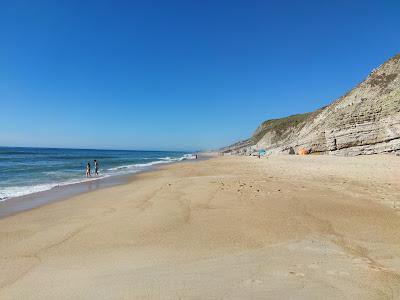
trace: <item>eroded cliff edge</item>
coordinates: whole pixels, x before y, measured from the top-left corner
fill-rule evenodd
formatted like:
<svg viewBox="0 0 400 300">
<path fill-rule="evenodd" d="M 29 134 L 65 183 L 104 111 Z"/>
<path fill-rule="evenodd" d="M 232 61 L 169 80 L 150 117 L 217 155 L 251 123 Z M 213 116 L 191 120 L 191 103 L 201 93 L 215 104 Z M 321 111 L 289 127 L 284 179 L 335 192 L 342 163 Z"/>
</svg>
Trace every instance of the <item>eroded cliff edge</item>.
<svg viewBox="0 0 400 300">
<path fill-rule="evenodd" d="M 314 112 L 290 116 L 285 118 L 269 120 L 262 123 L 250 138 L 221 149 L 222 152 L 241 153 L 249 153 L 263 148 L 269 153 L 288 153 L 303 148 L 312 153 L 319 153 L 343 155 L 356 155 L 382 153 L 400 153 L 400 54 L 397 54 L 376 69 L 361 83 L 346 94 L 329 105 Z"/>
</svg>

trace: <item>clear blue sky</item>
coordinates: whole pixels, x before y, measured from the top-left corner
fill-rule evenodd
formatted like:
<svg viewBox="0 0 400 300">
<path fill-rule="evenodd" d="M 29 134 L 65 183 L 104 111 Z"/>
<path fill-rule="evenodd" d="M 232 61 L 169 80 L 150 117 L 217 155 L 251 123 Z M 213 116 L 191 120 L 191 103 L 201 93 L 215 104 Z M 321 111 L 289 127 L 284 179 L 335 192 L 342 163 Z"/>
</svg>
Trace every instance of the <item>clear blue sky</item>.
<svg viewBox="0 0 400 300">
<path fill-rule="evenodd" d="M 400 51 L 400 1 L 98 1 L 12 1 L 0 0 L 0 145 L 130 149 L 204 149 L 222 146 L 249 136 L 263 120 L 314 110 L 333 101 L 365 78 L 372 69 Z"/>
</svg>

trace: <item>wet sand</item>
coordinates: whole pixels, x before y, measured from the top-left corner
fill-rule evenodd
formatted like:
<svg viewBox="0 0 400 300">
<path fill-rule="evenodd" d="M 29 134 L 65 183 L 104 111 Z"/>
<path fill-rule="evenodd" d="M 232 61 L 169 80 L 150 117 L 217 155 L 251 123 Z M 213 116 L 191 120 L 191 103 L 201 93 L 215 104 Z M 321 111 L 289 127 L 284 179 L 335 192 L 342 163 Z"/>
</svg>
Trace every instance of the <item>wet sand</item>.
<svg viewBox="0 0 400 300">
<path fill-rule="evenodd" d="M 107 187 L 118 185 L 128 182 L 132 175 L 126 175 L 114 176 L 106 178 L 99 178 L 98 180 L 76 183 L 63 186 L 55 187 L 49 190 L 12 198 L 4 201 L 0 201 L 0 218 L 2 218 L 21 212 L 42 206 L 47 204 L 64 200 L 83 193 L 89 192 Z"/>
<path fill-rule="evenodd" d="M 379 155 L 350 158 L 325 156 L 278 156 L 259 159 L 255 157 L 219 157 L 204 161 L 164 166 L 157 171 L 140 174 L 127 184 L 101 189 L 0 219 L 0 299 L 247 299 L 400 299 L 400 157 Z"/>
</svg>

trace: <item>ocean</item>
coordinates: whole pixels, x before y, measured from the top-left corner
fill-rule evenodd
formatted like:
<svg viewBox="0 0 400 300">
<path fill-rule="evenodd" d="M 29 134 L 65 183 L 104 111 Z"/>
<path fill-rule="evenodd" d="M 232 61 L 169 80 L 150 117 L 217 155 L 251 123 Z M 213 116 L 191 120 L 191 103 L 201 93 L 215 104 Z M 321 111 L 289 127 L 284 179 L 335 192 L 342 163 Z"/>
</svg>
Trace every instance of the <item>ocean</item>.
<svg viewBox="0 0 400 300">
<path fill-rule="evenodd" d="M 11 198 L 48 190 L 58 186 L 64 186 L 87 181 L 91 181 L 118 175 L 131 174 L 149 169 L 152 166 L 162 164 L 175 162 L 195 158 L 192 154 L 183 152 L 159 151 L 104 150 L 68 149 L 44 148 L 6 147 L 0 147 L 0 202 Z M 99 176 L 92 175 L 88 180 L 85 175 L 87 162 L 91 164 L 92 174 L 94 171 L 94 158 L 99 162 Z"/>
</svg>

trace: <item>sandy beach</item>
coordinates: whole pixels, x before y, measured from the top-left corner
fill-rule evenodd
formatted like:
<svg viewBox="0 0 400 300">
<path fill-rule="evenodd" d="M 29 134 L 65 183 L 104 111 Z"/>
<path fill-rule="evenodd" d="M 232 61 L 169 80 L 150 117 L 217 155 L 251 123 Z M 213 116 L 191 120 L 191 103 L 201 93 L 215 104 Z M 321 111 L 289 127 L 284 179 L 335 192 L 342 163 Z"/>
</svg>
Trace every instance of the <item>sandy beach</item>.
<svg viewBox="0 0 400 300">
<path fill-rule="evenodd" d="M 259 159 L 255 157 L 215 157 L 204 161 L 181 163 L 161 167 L 157 170 L 134 176 L 127 184 L 101 189 L 0 219 L 0 299 L 400 299 L 400 157 L 384 155 L 347 158 L 330 156 L 275 156 Z"/>
</svg>

